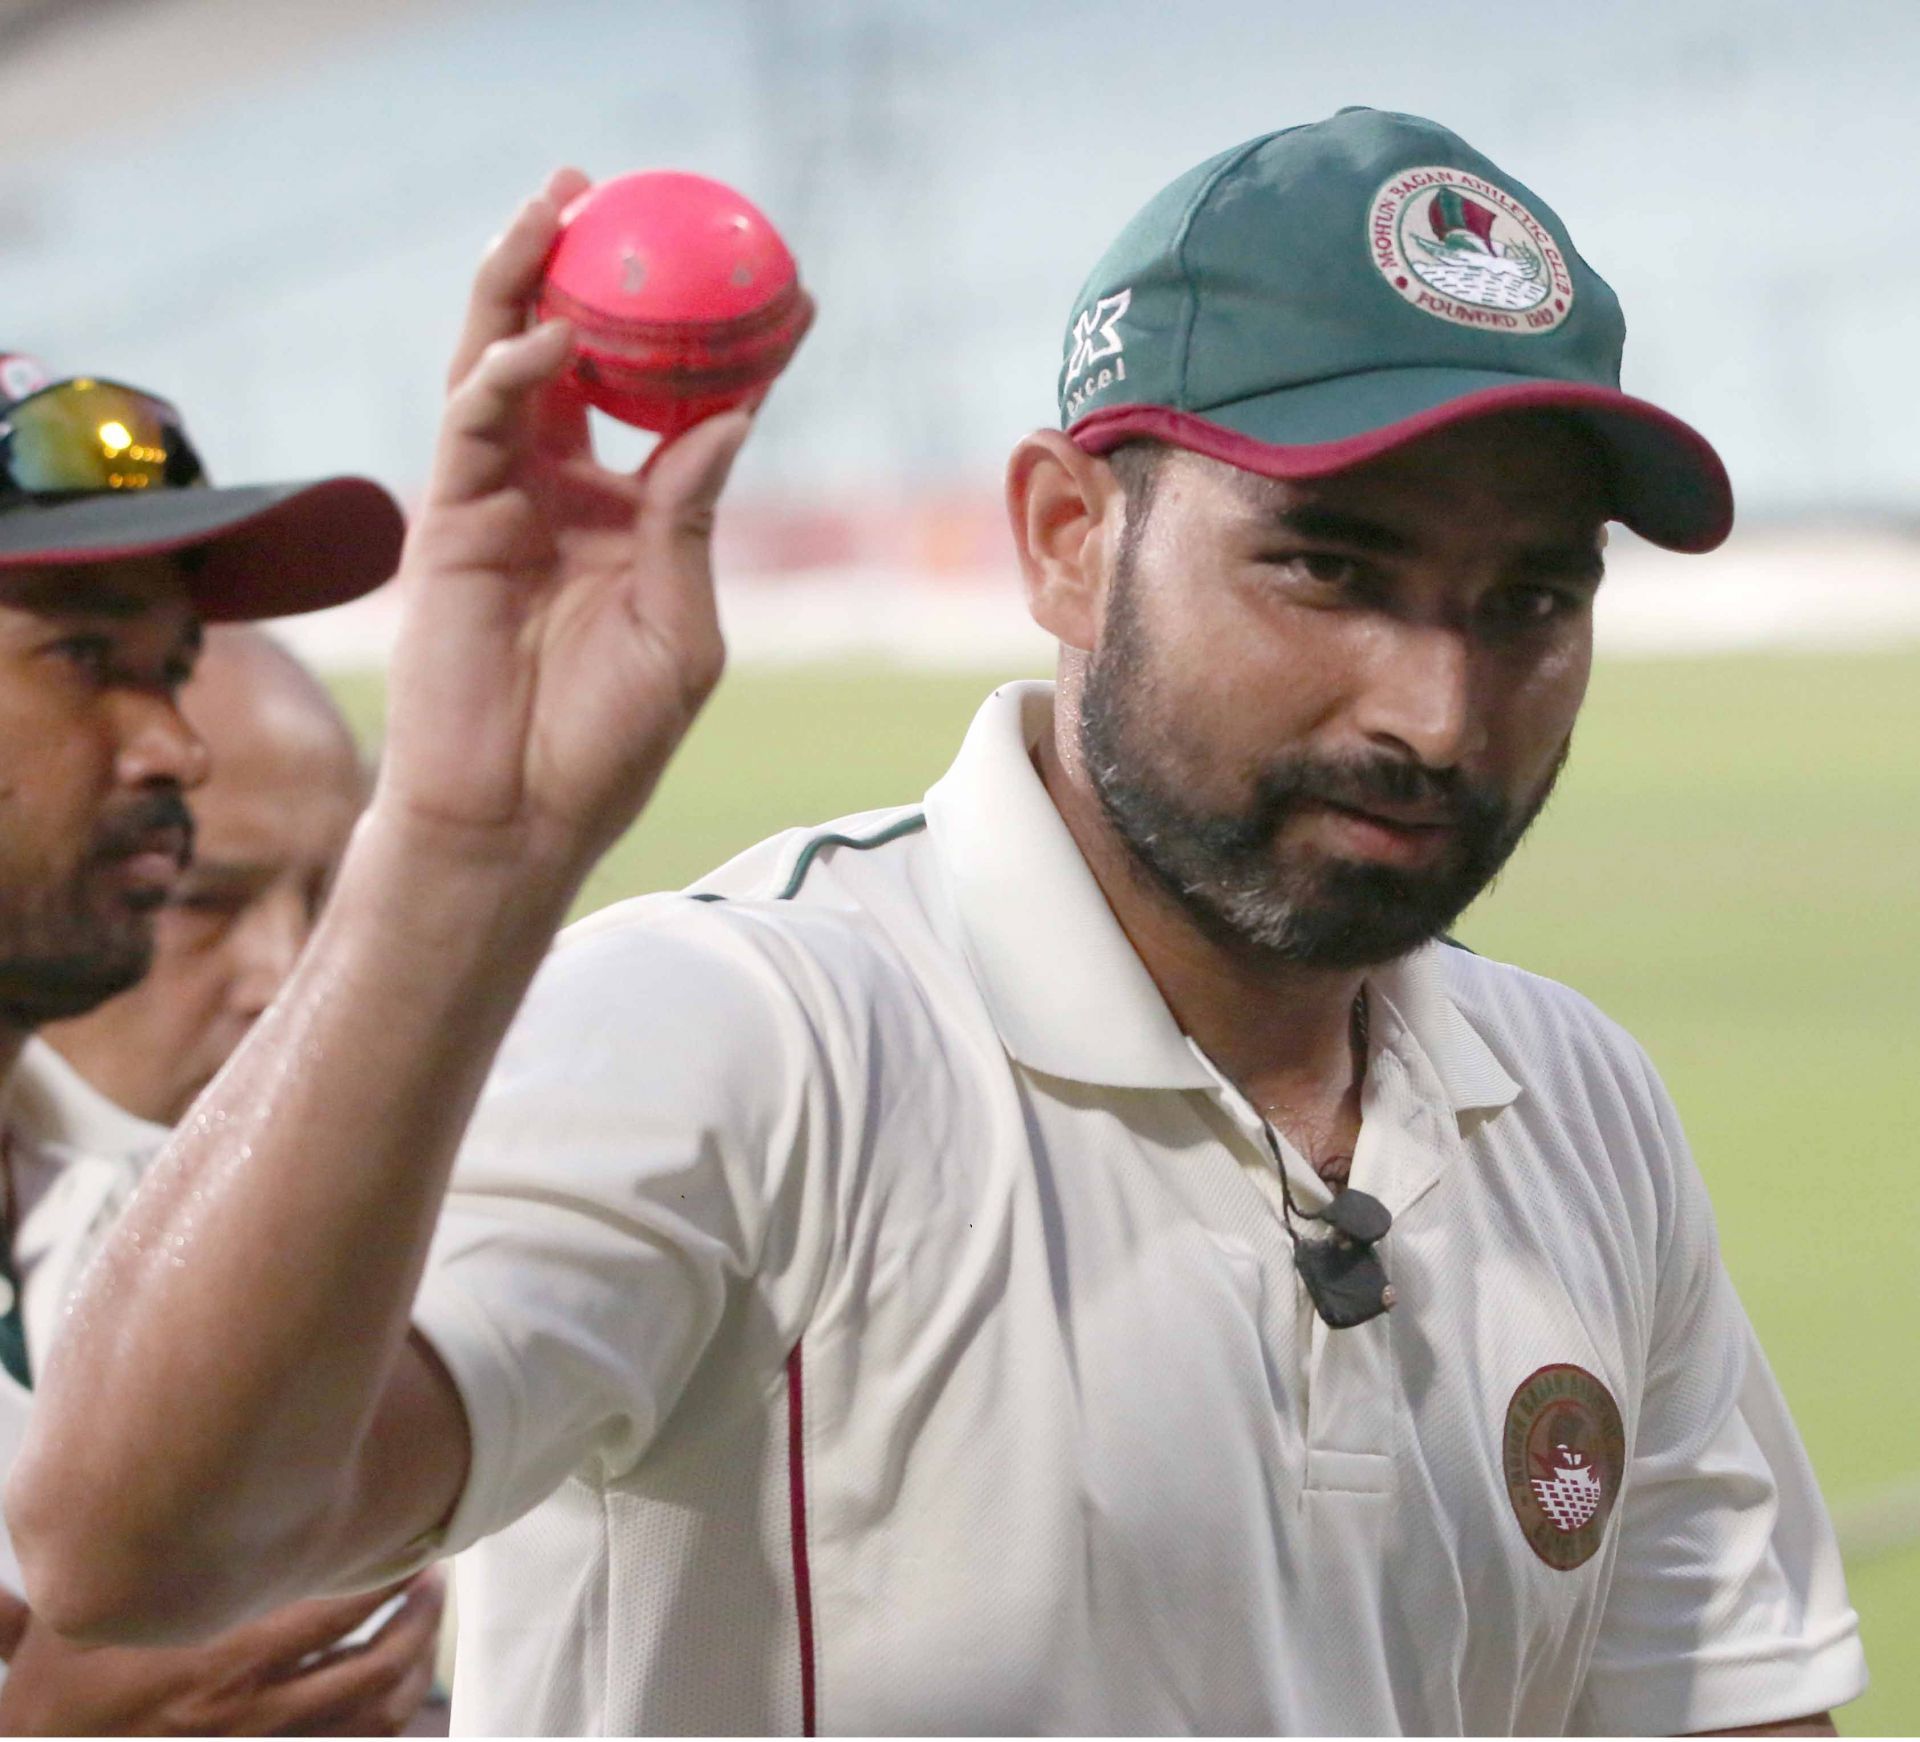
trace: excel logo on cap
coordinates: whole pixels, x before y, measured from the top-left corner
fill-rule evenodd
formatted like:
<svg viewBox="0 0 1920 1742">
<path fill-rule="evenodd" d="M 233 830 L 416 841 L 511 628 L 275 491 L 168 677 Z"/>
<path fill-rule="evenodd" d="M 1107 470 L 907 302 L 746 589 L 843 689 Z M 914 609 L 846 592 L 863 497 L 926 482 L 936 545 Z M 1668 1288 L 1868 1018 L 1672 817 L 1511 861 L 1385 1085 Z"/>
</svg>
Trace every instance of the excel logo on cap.
<svg viewBox="0 0 1920 1742">
<path fill-rule="evenodd" d="M 1069 415 L 1094 394 L 1125 379 L 1124 341 L 1116 326 L 1129 307 L 1133 292 L 1125 287 L 1079 312 L 1074 322 L 1064 379 Z M 1106 359 L 1113 360 L 1095 372 L 1092 366 Z"/>
<path fill-rule="evenodd" d="M 1379 188 L 1368 213 L 1368 244 L 1376 268 L 1407 301 L 1445 321 L 1525 335 L 1548 332 L 1559 326 L 1571 309 L 1575 290 L 1565 257 L 1547 230 L 1524 205 L 1496 184 L 1472 173 L 1444 167 L 1421 167 L 1400 172 Z"/>
<path fill-rule="evenodd" d="M 1625 1474 L 1625 1434 L 1618 1406 L 1604 1384 L 1590 1372 L 1572 1363 L 1542 1367 L 1522 1381 L 1509 1403 L 1503 1434 L 1502 1459 L 1511 1504 L 1528 1544 L 1544 1563 L 1558 1570 L 1573 1570 L 1598 1550 Z"/>
</svg>

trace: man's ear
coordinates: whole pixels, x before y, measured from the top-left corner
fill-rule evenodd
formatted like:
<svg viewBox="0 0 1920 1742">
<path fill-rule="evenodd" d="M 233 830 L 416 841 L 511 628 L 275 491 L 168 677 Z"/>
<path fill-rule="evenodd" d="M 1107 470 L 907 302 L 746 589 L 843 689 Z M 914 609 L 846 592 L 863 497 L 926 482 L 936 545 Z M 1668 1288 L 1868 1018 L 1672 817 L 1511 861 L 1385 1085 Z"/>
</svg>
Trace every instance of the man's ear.
<svg viewBox="0 0 1920 1742">
<path fill-rule="evenodd" d="M 1034 621 L 1063 644 L 1086 652 L 1094 649 L 1102 619 L 1112 558 L 1124 529 L 1125 495 L 1104 459 L 1088 455 L 1058 430 L 1039 430 L 1020 441 L 1009 459 L 1006 482 L 1009 519 Z"/>
</svg>

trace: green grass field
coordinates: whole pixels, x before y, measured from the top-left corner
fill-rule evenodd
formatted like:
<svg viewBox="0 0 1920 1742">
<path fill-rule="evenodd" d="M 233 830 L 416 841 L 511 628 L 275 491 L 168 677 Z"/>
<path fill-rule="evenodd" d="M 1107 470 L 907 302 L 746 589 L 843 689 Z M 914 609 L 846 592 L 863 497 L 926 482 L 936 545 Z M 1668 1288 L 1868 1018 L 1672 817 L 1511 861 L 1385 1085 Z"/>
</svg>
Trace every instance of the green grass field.
<svg viewBox="0 0 1920 1742">
<path fill-rule="evenodd" d="M 1630 1028 L 1653 1053 L 1677 1101 L 1717 1203 L 1726 1255 L 1837 1511 L 1920 1471 L 1920 1156 L 1906 1106 L 1920 1068 L 1920 652 L 1844 658 L 1769 656 L 1602 665 L 1562 789 L 1507 875 L 1458 928 L 1473 948 L 1573 984 Z M 994 674 L 926 676 L 871 667 L 732 673 L 673 767 L 645 820 L 604 863 L 583 896 L 583 911 L 634 892 L 678 885 L 774 829 L 915 798 L 944 767 Z M 1849 1569 L 1875 1681 L 1841 1721 L 1852 1734 L 1920 1731 L 1920 1542 L 1882 1539 L 1860 1549 Z M 373 728 L 379 687 L 370 680 L 343 686 L 359 721 Z"/>
</svg>

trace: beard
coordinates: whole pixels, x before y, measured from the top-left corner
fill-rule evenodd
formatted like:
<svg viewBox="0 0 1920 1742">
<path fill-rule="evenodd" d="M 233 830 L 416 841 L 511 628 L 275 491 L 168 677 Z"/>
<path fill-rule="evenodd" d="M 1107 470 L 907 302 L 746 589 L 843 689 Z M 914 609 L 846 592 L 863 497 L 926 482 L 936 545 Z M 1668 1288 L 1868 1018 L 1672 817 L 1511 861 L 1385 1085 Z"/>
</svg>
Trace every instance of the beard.
<svg viewBox="0 0 1920 1742">
<path fill-rule="evenodd" d="M 191 849 L 192 814 L 178 792 L 162 791 L 142 796 L 108 819 L 81 867 L 56 888 L 23 898 L 0 891 L 0 1024 L 21 1032 L 83 1014 L 138 983 L 150 969 L 153 955 L 153 911 L 164 897 L 158 892 L 132 895 L 111 885 L 114 863 L 146 848 L 160 831 L 177 830 Z"/>
<path fill-rule="evenodd" d="M 1165 752 L 1181 710 L 1156 679 L 1129 569 L 1124 559 L 1116 573 L 1105 633 L 1085 672 L 1078 729 L 1079 751 L 1098 801 L 1138 871 L 1212 941 L 1239 956 L 1323 969 L 1359 969 L 1389 962 L 1441 935 L 1495 878 L 1545 804 L 1571 749 L 1569 736 L 1539 789 L 1521 802 L 1459 773 L 1385 755 L 1330 757 L 1297 752 L 1272 758 L 1256 769 L 1249 798 L 1238 810 L 1208 811 L 1192 803 L 1193 786 Z M 1353 808 L 1420 806 L 1449 826 L 1449 844 L 1439 861 L 1417 870 L 1278 845 L 1283 829 L 1301 810 L 1324 804 Z"/>
</svg>

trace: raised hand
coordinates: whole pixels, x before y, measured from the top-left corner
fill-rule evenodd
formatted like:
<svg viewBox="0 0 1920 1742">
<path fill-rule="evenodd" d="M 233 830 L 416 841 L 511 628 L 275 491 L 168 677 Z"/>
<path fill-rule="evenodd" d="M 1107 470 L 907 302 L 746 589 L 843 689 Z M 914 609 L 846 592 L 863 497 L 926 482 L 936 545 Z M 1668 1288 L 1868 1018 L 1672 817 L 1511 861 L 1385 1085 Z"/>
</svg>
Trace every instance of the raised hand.
<svg viewBox="0 0 1920 1742">
<path fill-rule="evenodd" d="M 588 184 L 577 171 L 561 171 L 516 217 L 480 269 L 451 371 L 449 397 L 428 491 L 403 559 L 406 616 L 391 675 L 393 713 L 377 811 L 402 826 L 444 833 L 456 851 L 521 856 L 582 872 L 630 821 L 721 672 L 723 651 L 713 600 L 709 548 L 714 506 L 750 419 L 744 410 L 709 419 L 658 449 L 637 475 L 601 467 L 591 453 L 584 405 L 565 378 L 572 337 L 565 323 L 527 324 L 562 206 Z"/>
<path fill-rule="evenodd" d="M 403 1562 L 449 1517 L 471 1463 L 471 1432 L 454 1383 L 408 1321 L 457 1144 L 499 1043 L 584 873 L 637 812 L 719 674 L 722 658 L 708 555 L 715 504 L 750 415 L 717 416 L 663 445 L 636 475 L 594 461 L 583 404 L 567 385 L 568 329 L 527 324 L 561 208 L 585 183 L 563 171 L 511 223 L 476 277 L 428 487 L 403 560 L 405 620 L 388 681 L 392 708 L 381 780 L 303 962 L 168 1145 L 102 1249 L 37 1389 L 31 1430 L 9 1483 L 8 1512 L 36 1615 L 79 1638 L 150 1643 L 208 1637 L 310 1590 L 358 1582 Z M 261 1287 L 261 1254 L 275 1254 L 272 1287 Z M 191 1240 L 192 1265 L 164 1259 Z"/>
</svg>

